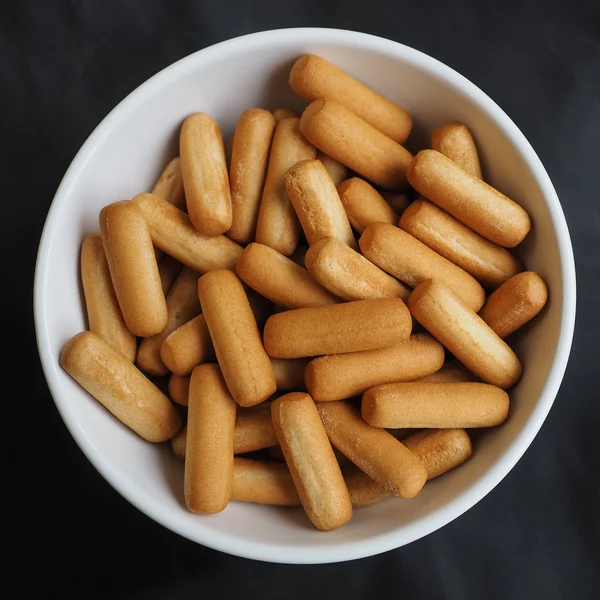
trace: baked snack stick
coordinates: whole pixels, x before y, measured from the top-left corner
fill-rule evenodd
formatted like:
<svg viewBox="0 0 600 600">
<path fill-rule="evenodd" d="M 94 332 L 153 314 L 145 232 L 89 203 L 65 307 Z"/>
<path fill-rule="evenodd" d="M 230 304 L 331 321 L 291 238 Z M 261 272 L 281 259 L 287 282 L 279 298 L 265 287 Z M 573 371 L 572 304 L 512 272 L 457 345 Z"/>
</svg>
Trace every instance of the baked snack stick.
<svg viewBox="0 0 600 600">
<path fill-rule="evenodd" d="M 168 255 L 164 255 L 158 262 L 158 266 L 162 289 L 165 296 L 166 297 L 172 286 L 182 270 L 183 266 L 179 261 Z"/>
<path fill-rule="evenodd" d="M 173 374 L 169 377 L 168 390 L 168 394 L 172 401 L 182 406 L 188 406 L 188 400 L 190 376 L 180 376 Z"/>
<path fill-rule="evenodd" d="M 472 382 L 476 381 L 477 379 L 469 370 L 456 359 L 452 359 L 446 361 L 438 371 L 418 379 L 417 381 L 433 383 L 449 383 Z"/>
<path fill-rule="evenodd" d="M 475 177 L 482 178 L 481 168 L 478 153 L 474 140 L 470 131 L 464 124 L 453 122 L 442 126 L 435 130 L 432 135 L 432 148 L 448 157 L 464 170 Z"/>
<path fill-rule="evenodd" d="M 348 177 L 348 169 L 342 164 L 320 151 L 317 151 L 317 159 L 321 161 L 331 179 L 336 186 Z"/>
<path fill-rule="evenodd" d="M 154 186 L 151 193 L 167 201 L 176 207 L 181 210 L 185 210 L 186 206 L 186 201 L 181 170 L 180 158 L 176 157 L 169 162 Z"/>
</svg>

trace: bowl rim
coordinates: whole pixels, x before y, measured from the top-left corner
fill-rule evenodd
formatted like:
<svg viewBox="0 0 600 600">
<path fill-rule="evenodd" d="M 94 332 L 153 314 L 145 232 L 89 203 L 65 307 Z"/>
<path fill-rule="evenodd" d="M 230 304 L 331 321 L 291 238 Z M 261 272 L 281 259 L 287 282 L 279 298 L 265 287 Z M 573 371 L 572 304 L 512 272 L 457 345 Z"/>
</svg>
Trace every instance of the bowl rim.
<svg viewBox="0 0 600 600">
<path fill-rule="evenodd" d="M 245 558 L 278 563 L 309 564 L 340 562 L 375 555 L 413 542 L 437 530 L 460 516 L 482 499 L 508 474 L 530 445 L 545 420 L 559 390 L 567 364 L 573 337 L 576 307 L 576 281 L 574 257 L 568 229 L 559 199 L 548 175 L 539 158 L 521 131 L 502 109 L 477 86 L 448 66 L 427 54 L 394 41 L 369 34 L 347 30 L 324 28 L 288 28 L 258 32 L 230 39 L 197 51 L 166 67 L 137 87 L 109 112 L 89 136 L 71 162 L 56 192 L 47 215 L 39 245 L 34 277 L 34 317 L 37 343 L 43 371 L 55 404 L 65 424 L 83 453 L 109 484 L 127 500 L 152 519 L 183 537 L 217 550 Z M 562 320 L 556 352 L 548 378 L 528 421 L 494 467 L 486 472 L 477 482 L 438 510 L 406 526 L 400 531 L 391 531 L 371 539 L 353 541 L 331 547 L 323 545 L 295 548 L 249 542 L 219 533 L 201 531 L 199 535 L 183 525 L 171 511 L 165 511 L 152 497 L 137 490 L 124 478 L 116 474 L 87 437 L 83 428 L 62 398 L 62 388 L 59 378 L 62 372 L 52 353 L 45 308 L 44 290 L 49 268 L 49 249 L 63 205 L 88 161 L 118 121 L 127 117 L 138 105 L 170 81 L 225 53 L 236 52 L 251 44 L 269 45 L 290 38 L 306 44 L 337 43 L 362 47 L 396 57 L 437 77 L 469 98 L 485 111 L 508 138 L 530 168 L 543 195 L 556 233 L 562 274 Z"/>
</svg>

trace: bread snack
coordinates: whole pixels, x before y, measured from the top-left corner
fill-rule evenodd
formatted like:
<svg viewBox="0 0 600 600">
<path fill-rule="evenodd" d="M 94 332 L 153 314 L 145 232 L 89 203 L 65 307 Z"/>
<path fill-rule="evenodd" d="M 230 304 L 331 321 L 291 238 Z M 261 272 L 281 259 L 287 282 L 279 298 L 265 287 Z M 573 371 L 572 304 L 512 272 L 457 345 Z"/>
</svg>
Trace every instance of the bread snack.
<svg viewBox="0 0 600 600">
<path fill-rule="evenodd" d="M 271 407 L 269 401 L 247 409 L 239 408 L 237 412 L 234 437 L 234 454 L 242 454 L 278 445 L 278 441 L 273 426 L 271 416 Z"/>
<path fill-rule="evenodd" d="M 393 192 L 384 190 L 380 190 L 380 193 L 385 200 L 392 208 L 396 214 L 401 215 L 411 202 L 410 196 L 406 193 Z"/>
<path fill-rule="evenodd" d="M 300 130 L 306 139 L 320 150 L 382 188 L 392 190 L 405 190 L 408 186 L 406 170 L 413 157 L 409 151 L 373 127 L 359 116 L 335 100 L 327 99 L 319 99 L 311 103 L 303 112 L 300 122 Z"/>
<path fill-rule="evenodd" d="M 309 395 L 302 393 L 289 393 L 275 400 L 272 405 L 272 416 L 274 428 L 302 504 L 310 520 L 318 529 L 325 530 L 335 529 L 350 520 L 352 516 L 352 508 L 350 498 L 341 472 L 314 402 Z"/>
<path fill-rule="evenodd" d="M 365 300 L 321 307 L 292 310 L 272 315 L 267 321 L 263 335 L 265 348 L 269 356 L 277 358 L 298 358 L 381 348 L 405 341 L 409 338 L 412 324 L 409 312 L 400 298 Z"/>
<path fill-rule="evenodd" d="M 60 364 L 71 377 L 123 423 L 149 442 L 163 442 L 169 440 L 178 432 L 182 425 L 179 415 L 170 400 L 152 383 L 120 352 L 116 350 L 95 333 L 89 332 L 81 332 L 69 340 L 63 348 L 60 359 Z"/>
<path fill-rule="evenodd" d="M 233 269 L 238 258 L 243 248 L 225 236 L 216 236 L 210 237 L 200 234 L 193 226 L 188 215 L 171 205 L 166 201 L 150 194 L 139 194 L 132 201 L 140 210 L 148 226 L 153 243 L 167 254 L 189 267 L 201 273 L 216 269 Z"/>
<path fill-rule="evenodd" d="M 464 170 L 474 177 L 482 178 L 481 168 L 477 149 L 471 133 L 467 127 L 461 123 L 448 123 L 435 130 L 432 135 L 432 148 L 449 158 Z"/>
<path fill-rule="evenodd" d="M 218 365 L 214 364 L 204 364 L 195 368 L 191 375 L 189 394 L 186 448 L 185 455 L 184 495 L 187 508 L 194 513 L 207 514 L 218 513 L 225 509 L 230 500 L 233 477 L 234 449 L 233 445 L 236 414 L 236 404 L 228 390 Z"/>
<path fill-rule="evenodd" d="M 320 151 L 318 151 L 316 158 L 321 161 L 331 179 L 336 186 L 348 177 L 348 169 L 342 164 Z"/>
<path fill-rule="evenodd" d="M 374 223 L 365 230 L 358 243 L 364 256 L 386 272 L 413 288 L 423 282 L 431 279 L 439 281 L 453 290 L 474 310 L 478 312 L 485 300 L 485 292 L 479 283 L 469 274 L 426 246 L 411 235 L 400 229 L 391 225 L 382 223 Z"/>
<path fill-rule="evenodd" d="M 265 400 L 276 391 L 276 383 L 270 361 L 263 346 L 254 316 L 241 282 L 233 272 L 226 270 L 218 270 L 207 273 L 198 280 L 198 292 L 202 309 L 222 374 L 233 397 L 240 406 L 252 406 Z"/>
<path fill-rule="evenodd" d="M 123 317 L 128 329 L 137 336 L 146 337 L 156 334 L 163 330 L 167 323 L 167 308 L 149 229 L 143 216 L 135 204 L 129 201 L 120 201 L 107 206 L 102 209 L 99 216 L 100 230 L 113 285 Z"/>
<path fill-rule="evenodd" d="M 310 247 L 305 257 L 306 268 L 316 281 L 333 294 L 347 301 L 382 298 L 401 298 L 406 301 L 411 291 L 410 289 L 380 269 L 360 254 L 337 238 L 327 237 L 321 239 Z"/>
<path fill-rule="evenodd" d="M 463 365 L 458 360 L 452 359 L 446 361 L 438 371 L 418 379 L 419 382 L 440 383 L 449 383 L 472 382 L 478 379 Z"/>
<path fill-rule="evenodd" d="M 449 158 L 434 150 L 422 150 L 415 157 L 408 167 L 407 174 L 410 184 L 426 198 L 487 239 L 501 246 L 514 247 L 526 237 L 532 227 L 529 216 L 523 208 L 500 192 L 480 179 L 466 172 Z"/>
<path fill-rule="evenodd" d="M 292 118 L 299 118 L 300 114 L 293 109 L 287 108 L 280 108 L 273 111 L 273 116 L 277 124 L 281 119 Z"/>
<path fill-rule="evenodd" d="M 228 237 L 241 244 L 246 244 L 253 240 L 255 236 L 259 210 L 266 176 L 271 143 L 275 129 L 275 119 L 271 113 L 263 109 L 253 108 L 243 112 L 236 126 L 233 142 L 230 171 L 230 181 L 232 208 L 232 222 L 231 227 L 227 233 Z"/>
<path fill-rule="evenodd" d="M 304 374 L 305 367 L 308 363 L 308 359 L 285 359 L 271 358 L 271 362 L 277 386 L 277 391 L 282 392 L 301 391 L 305 391 Z"/>
<path fill-rule="evenodd" d="M 439 342 L 427 334 L 413 334 L 408 341 L 380 349 L 324 356 L 314 359 L 308 363 L 305 372 L 306 387 L 315 401 L 334 401 L 358 396 L 370 388 L 381 384 L 415 380 L 439 370 L 444 362 L 444 349 Z"/>
<path fill-rule="evenodd" d="M 515 384 L 522 374 L 522 367 L 518 358 L 510 348 L 455 292 L 435 281 L 425 281 L 414 290 L 408 300 L 408 304 L 411 314 L 467 367 L 472 372 L 485 382 L 506 389 Z"/>
<path fill-rule="evenodd" d="M 501 285 L 498 289 L 489 296 L 479 315 L 500 338 L 505 338 L 536 316 L 543 308 L 547 302 L 548 294 L 547 286 L 541 277 L 536 272 L 523 272 L 514 276 Z"/>
<path fill-rule="evenodd" d="M 90 331 L 98 335 L 111 346 L 122 353 L 124 357 L 133 362 L 135 358 L 137 349 L 136 337 L 127 328 L 115 293 L 100 233 L 86 235 L 81 248 L 80 265 L 82 282 Z"/>
<path fill-rule="evenodd" d="M 169 379 L 168 388 L 168 393 L 171 400 L 177 404 L 187 407 L 188 405 L 189 388 L 190 376 L 181 376 L 174 374 L 172 374 Z"/>
<path fill-rule="evenodd" d="M 180 132 L 180 147 L 181 169 L 188 213 L 191 221 L 197 231 L 202 235 L 213 236 L 224 234 L 232 225 L 232 205 L 224 146 L 220 128 L 214 119 L 203 113 L 194 113 L 185 119 Z"/>
<path fill-rule="evenodd" d="M 165 296 L 166 297 L 172 286 L 182 270 L 183 266 L 180 262 L 168 255 L 164 255 L 158 262 L 158 266 L 162 289 Z"/>
<path fill-rule="evenodd" d="M 300 132 L 299 126 L 300 120 L 287 118 L 281 120 L 277 123 L 271 147 L 265 184 L 260 206 L 256 232 L 256 242 L 266 245 L 287 256 L 291 255 L 297 246 L 300 234 L 300 225 L 297 216 L 288 196 L 283 178 L 290 167 L 301 161 L 315 158 L 316 150 L 303 136 Z"/>
<path fill-rule="evenodd" d="M 171 446 L 173 453 L 178 460 L 183 461 L 185 460 L 185 456 L 187 437 L 187 425 L 184 425 L 175 436 L 171 437 Z"/>
<path fill-rule="evenodd" d="M 180 158 L 176 157 L 169 162 L 160 176 L 153 188 L 151 193 L 167 201 L 174 206 L 181 210 L 186 210 L 186 201 L 181 170 Z"/>
<path fill-rule="evenodd" d="M 401 107 L 366 86 L 327 60 L 315 55 L 308 54 L 299 58 L 295 63 L 290 73 L 289 82 L 291 88 L 299 97 L 308 102 L 323 98 L 333 99 L 343 104 L 350 110 L 355 113 L 372 126 L 390 138 L 401 144 L 409 137 L 412 126 L 412 119 L 409 113 Z"/>
<path fill-rule="evenodd" d="M 278 304 L 291 308 L 298 308 L 327 305 L 337 303 L 341 300 L 330 293 L 323 287 L 302 267 L 290 259 L 270 247 L 257 243 L 251 243 L 243 251 L 236 265 L 236 271 L 241 280 L 261 295 Z"/>
</svg>

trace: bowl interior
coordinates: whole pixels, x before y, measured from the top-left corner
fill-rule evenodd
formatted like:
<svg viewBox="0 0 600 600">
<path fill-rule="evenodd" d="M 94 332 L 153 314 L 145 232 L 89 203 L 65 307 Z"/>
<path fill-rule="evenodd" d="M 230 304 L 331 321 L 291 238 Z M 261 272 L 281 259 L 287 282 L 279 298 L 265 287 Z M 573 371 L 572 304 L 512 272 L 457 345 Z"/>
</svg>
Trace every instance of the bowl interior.
<svg viewBox="0 0 600 600">
<path fill-rule="evenodd" d="M 563 297 L 574 279 L 568 234 L 555 193 L 533 150 L 503 112 L 471 83 L 433 59 L 395 43 L 360 34 L 326 30 L 293 30 L 258 34 L 224 43 L 182 60 L 140 87 L 108 116 L 78 154 L 56 196 L 42 240 L 36 278 L 36 320 L 41 357 L 52 393 L 68 428 L 91 461 L 116 489 L 154 519 L 192 540 L 241 556 L 284 562 L 328 562 L 365 556 L 405 544 L 447 523 L 478 501 L 509 471 L 535 435 L 553 401 L 564 370 L 570 344 L 575 296 Z M 528 209 L 535 227 L 519 251 L 528 269 L 538 271 L 549 284 L 550 303 L 536 322 L 513 341 L 526 369 L 523 378 L 512 394 L 511 416 L 504 426 L 476 437 L 474 457 L 461 468 L 429 483 L 418 497 L 409 501 L 393 499 L 356 511 L 353 521 L 339 530 L 325 534 L 314 530 L 301 511 L 232 503 L 220 516 L 198 517 L 185 510 L 182 494 L 183 469 L 166 445 L 148 445 L 122 425 L 67 376 L 59 367 L 60 349 L 69 338 L 86 327 L 79 276 L 79 251 L 84 235 L 98 230 L 98 211 L 105 205 L 150 189 L 167 160 L 177 153 L 178 130 L 186 114 L 203 110 L 218 119 L 227 137 L 243 109 L 258 106 L 270 109 L 302 106 L 287 87 L 287 75 L 295 58 L 307 51 L 322 55 L 412 112 L 416 126 L 407 146 L 413 150 L 427 146 L 431 130 L 448 121 L 462 121 L 470 127 L 478 145 L 486 180 Z"/>
</svg>

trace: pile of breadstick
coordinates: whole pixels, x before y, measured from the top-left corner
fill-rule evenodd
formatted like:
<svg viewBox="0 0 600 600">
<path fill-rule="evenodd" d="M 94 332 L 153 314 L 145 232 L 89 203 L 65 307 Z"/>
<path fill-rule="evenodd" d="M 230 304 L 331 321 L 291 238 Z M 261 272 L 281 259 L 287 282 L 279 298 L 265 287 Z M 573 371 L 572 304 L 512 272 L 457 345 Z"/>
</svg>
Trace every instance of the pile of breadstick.
<svg viewBox="0 0 600 600">
<path fill-rule="evenodd" d="M 185 462 L 184 493 L 187 509 L 201 514 L 222 512 L 230 500 L 289 506 L 302 505 L 313 525 L 325 531 L 338 527 L 352 518 L 353 509 L 393 496 L 412 499 L 429 480 L 463 463 L 473 451 L 467 429 L 497 426 L 508 417 L 510 389 L 522 375 L 522 364 L 505 339 L 541 311 L 547 299 L 546 284 L 507 249 L 519 245 L 532 227 L 525 209 L 483 181 L 476 145 L 468 129 L 460 123 L 445 124 L 433 133 L 432 147 L 413 156 L 403 145 L 413 127 L 409 113 L 318 56 L 306 55 L 296 61 L 289 77 L 293 91 L 308 104 L 301 116 L 291 110 L 248 109 L 240 116 L 231 144 L 224 144 L 218 124 L 208 115 L 196 112 L 185 119 L 180 132 L 180 156 L 171 161 L 151 192 L 108 205 L 99 214 L 99 232 L 86 236 L 81 249 L 81 273 L 90 328 L 65 344 L 60 361 L 66 371 L 125 425 L 150 442 L 171 441 L 173 453 Z"/>
</svg>

